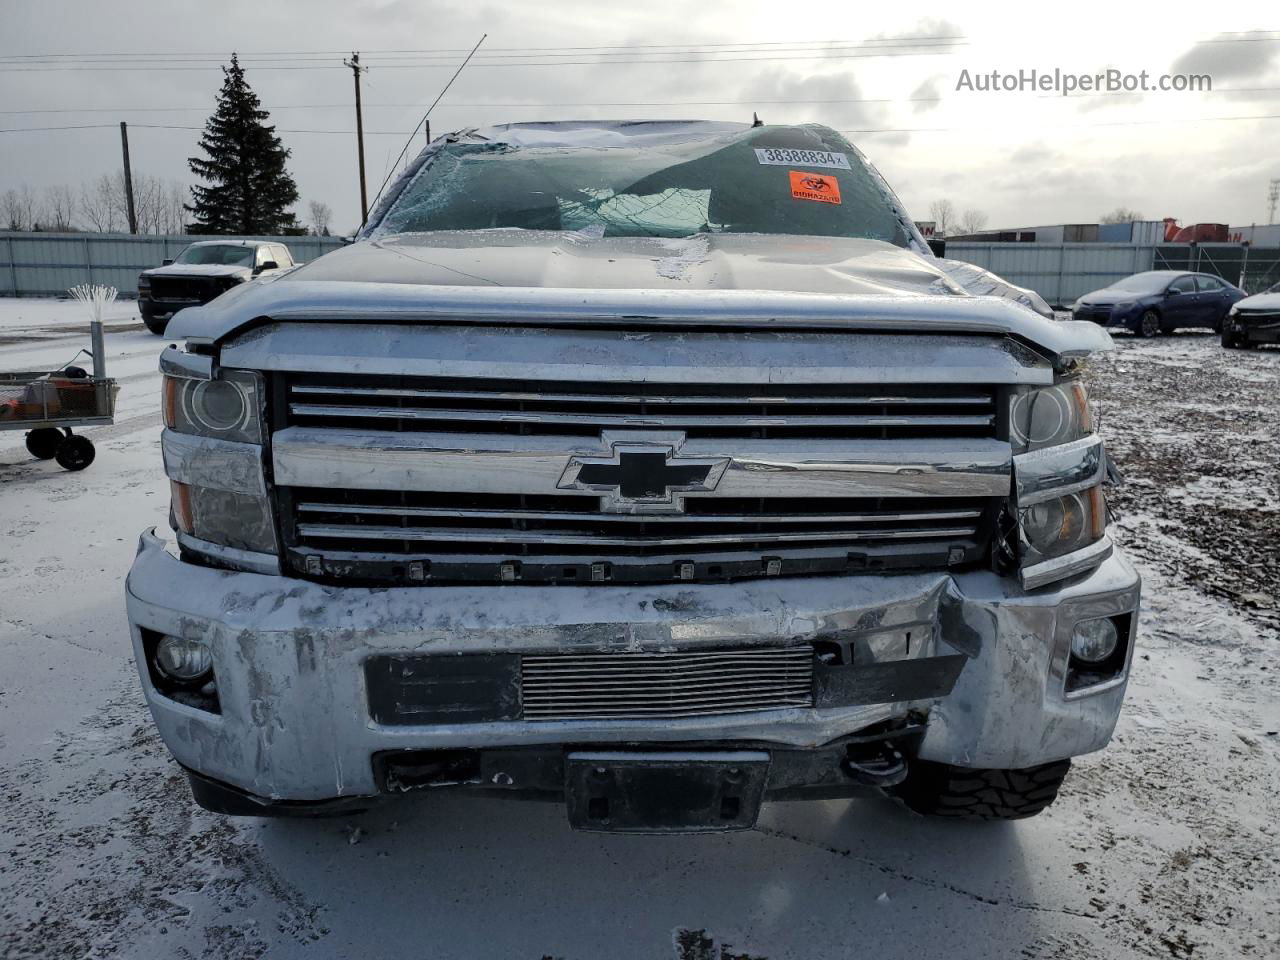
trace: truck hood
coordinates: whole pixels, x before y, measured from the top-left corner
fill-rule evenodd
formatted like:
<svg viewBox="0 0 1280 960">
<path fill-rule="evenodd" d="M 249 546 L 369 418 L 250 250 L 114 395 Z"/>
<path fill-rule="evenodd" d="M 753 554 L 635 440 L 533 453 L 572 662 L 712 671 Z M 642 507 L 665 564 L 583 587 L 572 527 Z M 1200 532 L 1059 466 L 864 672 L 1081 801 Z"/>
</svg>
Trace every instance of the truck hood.
<svg viewBox="0 0 1280 960">
<path fill-rule="evenodd" d="M 1000 334 L 1017 336 L 1059 356 L 1078 356 L 1110 346 L 1110 337 L 1094 324 L 1051 321 L 1009 298 L 971 295 L 930 257 L 875 240 L 765 235 L 697 235 L 686 239 L 608 238 L 582 234 L 515 230 L 493 230 L 404 235 L 358 242 L 279 277 L 238 288 L 204 306 L 185 309 L 168 327 L 173 335 L 212 344 L 259 319 L 413 323 L 460 322 L 512 325 L 556 323 L 718 325 Z"/>
<path fill-rule="evenodd" d="M 237 277 L 243 277 L 247 278 L 252 275 L 252 268 L 248 266 L 217 264 L 171 264 L 142 271 L 141 276 L 150 277 L 160 276 Z"/>
<path fill-rule="evenodd" d="M 962 294 L 937 267 L 909 250 L 875 240 L 750 234 L 701 234 L 681 239 L 647 238 L 604 238 L 584 233 L 499 229 L 483 231 L 449 231 L 394 236 L 356 244 L 329 254 L 295 272 L 292 280 L 364 281 L 392 283 L 579 289 L 769 290 L 816 293 L 882 294 L 923 293 Z"/>
<path fill-rule="evenodd" d="M 1263 293 L 1246 297 L 1236 302 L 1235 307 L 1241 311 L 1280 311 L 1280 293 Z"/>
</svg>

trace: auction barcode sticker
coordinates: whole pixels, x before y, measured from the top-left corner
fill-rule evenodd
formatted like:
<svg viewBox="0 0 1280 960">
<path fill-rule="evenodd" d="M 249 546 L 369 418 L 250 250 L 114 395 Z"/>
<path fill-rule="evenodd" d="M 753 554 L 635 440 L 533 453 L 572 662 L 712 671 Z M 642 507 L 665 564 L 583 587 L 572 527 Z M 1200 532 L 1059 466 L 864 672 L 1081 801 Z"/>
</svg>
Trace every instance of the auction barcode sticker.
<svg viewBox="0 0 1280 960">
<path fill-rule="evenodd" d="M 851 169 L 847 154 L 831 152 L 786 148 L 757 148 L 754 150 L 759 164 L 796 166 L 827 167 L 847 170 Z"/>
</svg>

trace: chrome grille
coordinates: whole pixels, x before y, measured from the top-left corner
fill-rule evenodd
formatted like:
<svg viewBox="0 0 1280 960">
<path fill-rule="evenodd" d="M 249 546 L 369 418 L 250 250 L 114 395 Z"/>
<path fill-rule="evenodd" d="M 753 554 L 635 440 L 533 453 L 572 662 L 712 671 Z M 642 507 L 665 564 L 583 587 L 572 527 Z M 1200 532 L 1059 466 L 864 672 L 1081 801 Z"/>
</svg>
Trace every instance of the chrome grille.
<svg viewBox="0 0 1280 960">
<path fill-rule="evenodd" d="M 904 385 L 862 388 L 852 385 L 789 385 L 766 389 L 757 384 L 723 384 L 713 388 L 687 384 L 637 383 L 613 384 L 392 378 L 329 377 L 300 377 L 290 382 L 288 412 L 290 424 L 385 430 L 484 433 L 549 433 L 573 436 L 597 436 L 601 430 L 628 428 L 683 430 L 690 437 L 711 436 L 774 437 L 994 437 L 995 407 L 993 390 L 982 387 L 920 387 Z"/>
<path fill-rule="evenodd" d="M 810 646 L 667 653 L 663 652 L 522 656 L 521 679 L 523 715 L 526 720 L 593 719 L 666 719 L 812 706 L 813 651 Z"/>
<path fill-rule="evenodd" d="M 997 501 L 1007 495 L 1007 475 L 990 459 L 997 440 L 997 388 L 989 385 L 812 383 L 534 381 L 287 373 L 273 384 L 272 418 L 282 532 L 289 569 L 314 579 L 370 583 L 641 583 L 833 574 L 872 569 L 937 569 L 978 562 L 984 557 Z M 685 457 L 700 463 L 733 463 L 709 490 L 688 493 L 671 509 L 627 509 L 592 485 L 564 479 L 576 458 L 611 457 L 609 444 L 670 439 L 669 468 Z M 331 440 L 335 477 L 330 488 L 310 465 L 329 462 Z"/>
<path fill-rule="evenodd" d="M 822 498 L 803 499 L 735 498 L 689 499 L 684 514 L 640 515 L 601 512 L 597 496 L 532 497 L 293 489 L 292 541 L 301 551 L 322 554 L 338 567 L 369 561 L 385 573 L 398 566 L 407 579 L 539 580 L 557 582 L 729 578 L 769 574 L 769 560 L 776 562 L 775 575 L 842 571 L 878 565 L 877 555 L 893 555 L 905 566 L 945 565 L 956 562 L 954 549 L 970 560 L 982 544 L 989 504 L 981 498 L 886 499 Z M 408 577 L 407 559 L 417 557 L 422 576 Z"/>
</svg>

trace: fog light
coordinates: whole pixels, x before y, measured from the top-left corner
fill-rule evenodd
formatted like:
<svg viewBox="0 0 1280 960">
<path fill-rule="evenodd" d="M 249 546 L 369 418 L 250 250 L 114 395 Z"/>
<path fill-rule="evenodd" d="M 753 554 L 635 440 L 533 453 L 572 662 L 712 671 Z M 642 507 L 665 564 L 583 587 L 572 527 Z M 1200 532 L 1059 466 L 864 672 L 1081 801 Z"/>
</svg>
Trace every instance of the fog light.
<svg viewBox="0 0 1280 960">
<path fill-rule="evenodd" d="M 1072 655 L 1080 660 L 1091 663 L 1098 663 L 1106 660 L 1115 652 L 1118 642 L 1118 633 L 1115 623 L 1109 618 L 1084 620 L 1076 624 L 1073 630 L 1071 645 Z"/>
<path fill-rule="evenodd" d="M 212 657 L 209 649 L 203 642 L 170 636 L 164 636 L 158 642 L 154 656 L 155 665 L 161 674 L 171 679 L 185 683 L 193 682 L 205 677 L 212 669 Z"/>
</svg>

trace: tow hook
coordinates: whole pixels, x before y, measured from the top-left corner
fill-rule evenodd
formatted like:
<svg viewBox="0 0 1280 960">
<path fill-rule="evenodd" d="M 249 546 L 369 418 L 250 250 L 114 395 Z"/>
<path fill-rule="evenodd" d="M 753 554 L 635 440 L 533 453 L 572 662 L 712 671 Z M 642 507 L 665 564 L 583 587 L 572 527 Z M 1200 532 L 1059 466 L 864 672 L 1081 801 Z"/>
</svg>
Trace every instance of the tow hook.
<svg viewBox="0 0 1280 960">
<path fill-rule="evenodd" d="M 901 752 L 891 744 L 881 741 L 871 743 L 850 745 L 842 765 L 845 773 L 859 783 L 877 787 L 889 787 L 899 784 L 906 778 L 908 771 L 907 761 Z"/>
</svg>

